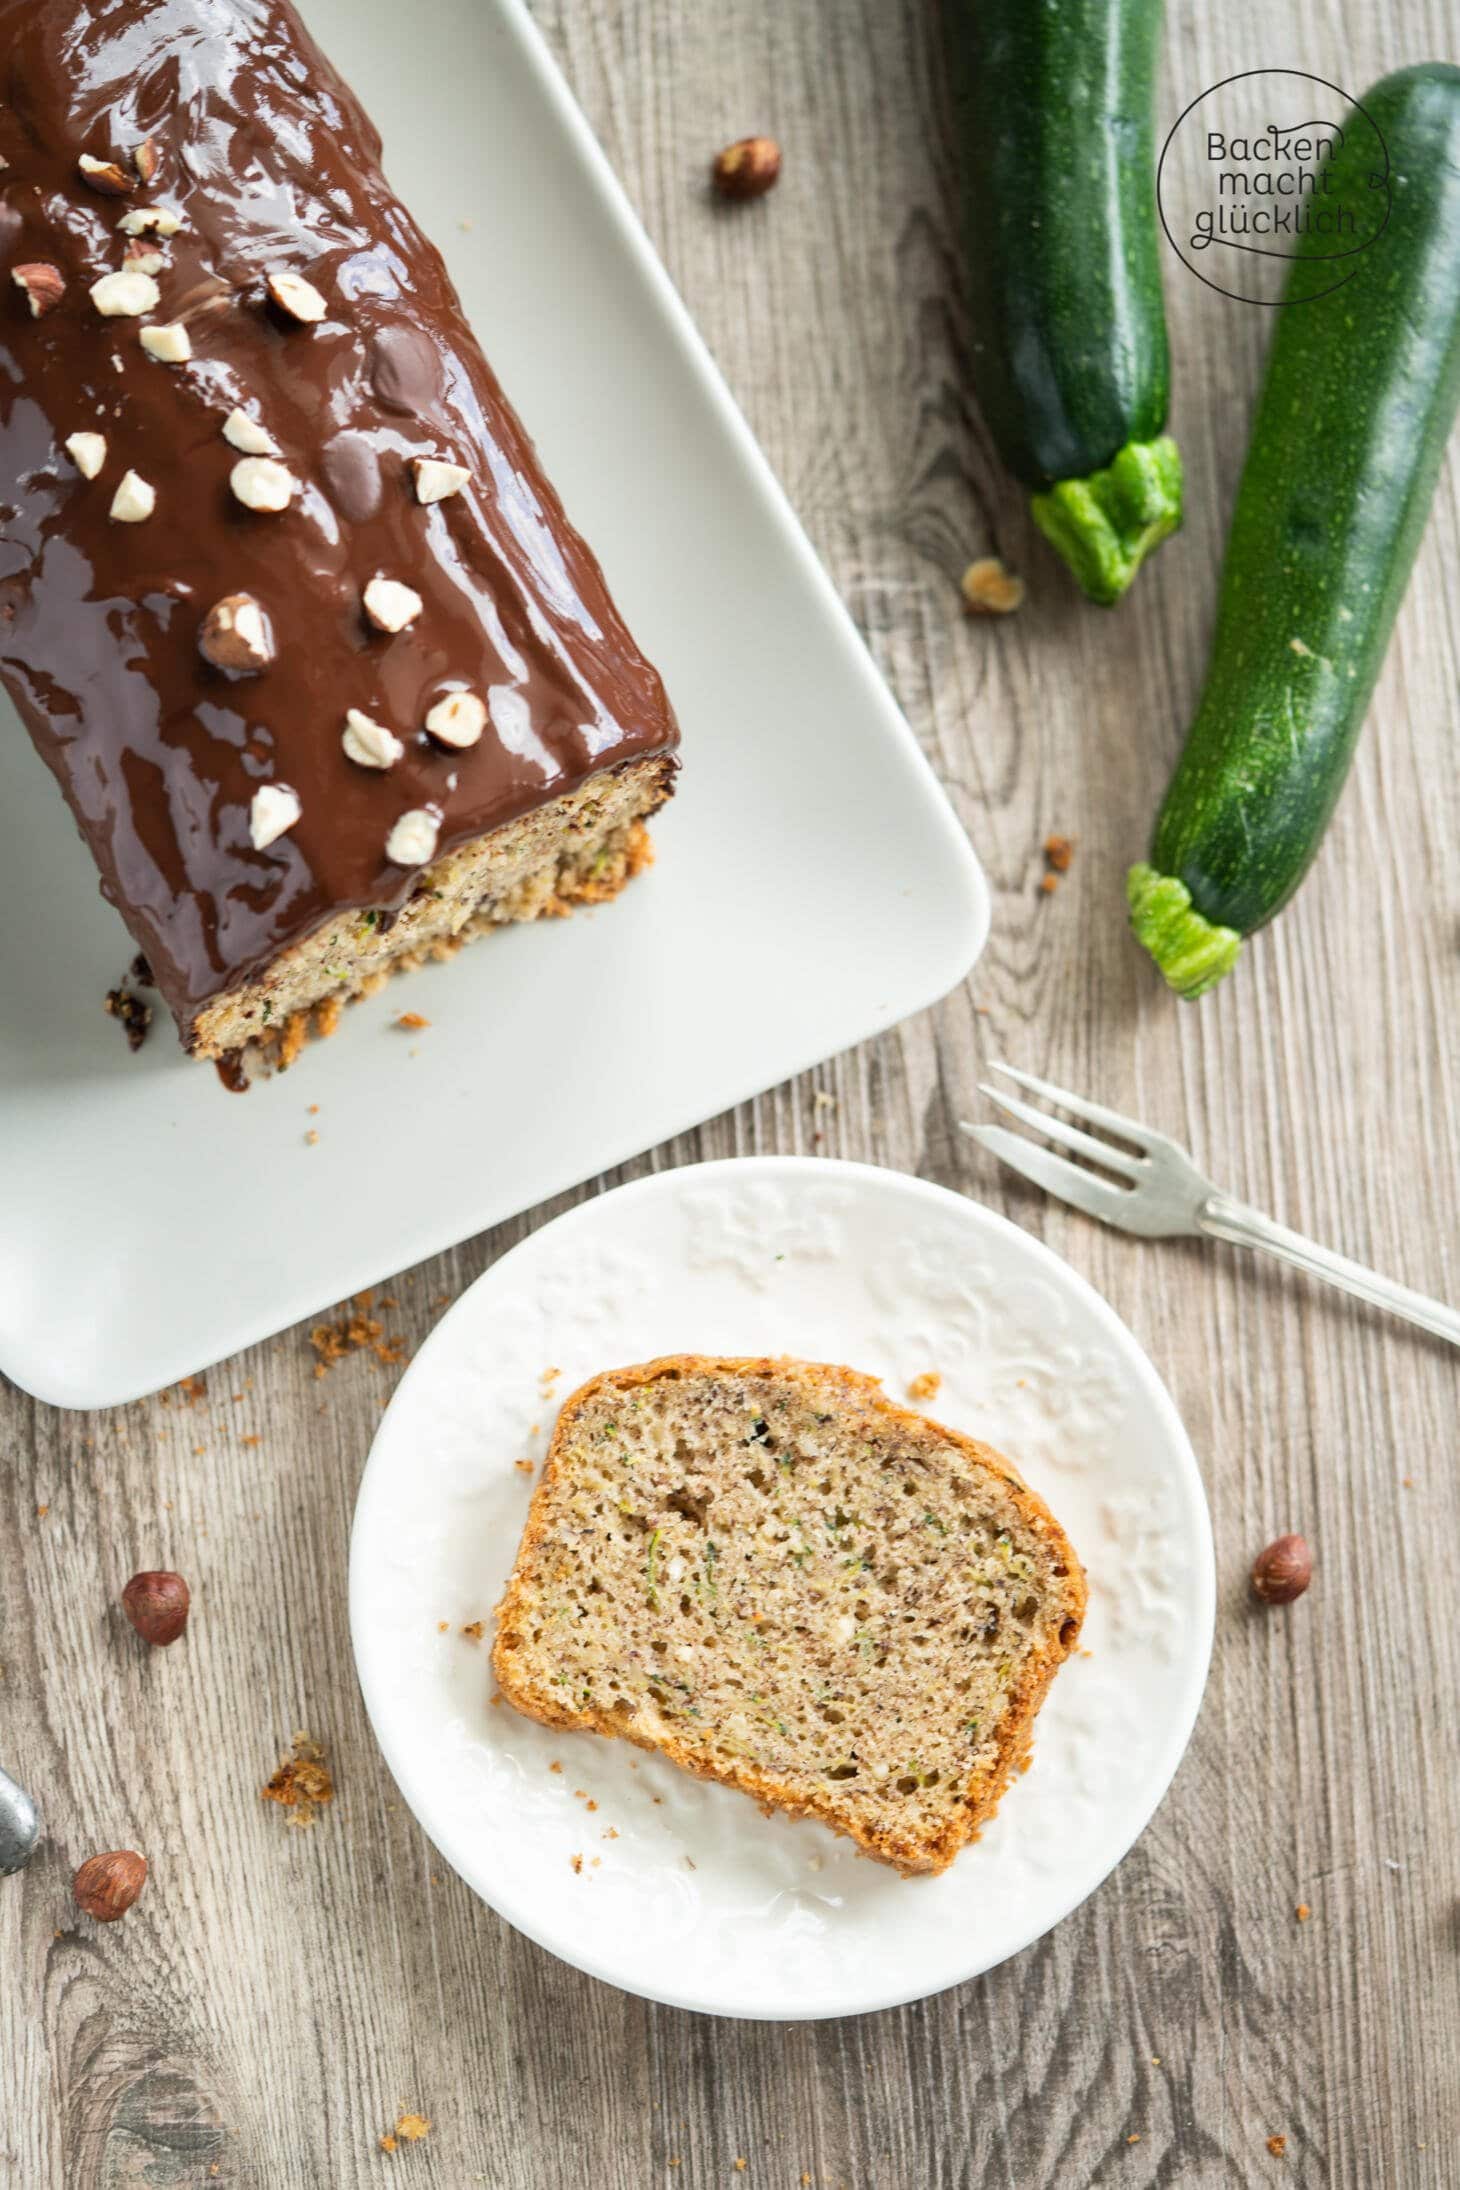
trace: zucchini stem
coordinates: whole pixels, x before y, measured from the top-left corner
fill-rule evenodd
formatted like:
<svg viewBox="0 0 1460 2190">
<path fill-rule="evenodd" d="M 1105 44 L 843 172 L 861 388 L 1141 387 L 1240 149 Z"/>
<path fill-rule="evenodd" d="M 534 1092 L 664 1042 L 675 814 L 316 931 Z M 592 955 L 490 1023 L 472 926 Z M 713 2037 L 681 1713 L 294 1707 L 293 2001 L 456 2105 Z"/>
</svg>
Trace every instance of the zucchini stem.
<svg viewBox="0 0 1460 2190">
<path fill-rule="evenodd" d="M 1183 998 L 1194 1000 L 1215 986 L 1235 965 L 1244 940 L 1236 930 L 1209 922 L 1193 905 L 1188 887 L 1177 878 L 1162 875 L 1146 863 L 1131 866 L 1127 880 L 1127 895 L 1132 929 L 1138 941 L 1148 950 L 1169 985 Z"/>
<path fill-rule="evenodd" d="M 1064 480 L 1032 497 L 1031 508 L 1037 525 L 1067 564 L 1087 597 L 1102 605 L 1112 605 L 1124 595 L 1144 559 L 1182 522 L 1182 462 L 1176 442 L 1164 434 L 1151 442 L 1127 442 L 1108 467 L 1082 479 Z"/>
</svg>

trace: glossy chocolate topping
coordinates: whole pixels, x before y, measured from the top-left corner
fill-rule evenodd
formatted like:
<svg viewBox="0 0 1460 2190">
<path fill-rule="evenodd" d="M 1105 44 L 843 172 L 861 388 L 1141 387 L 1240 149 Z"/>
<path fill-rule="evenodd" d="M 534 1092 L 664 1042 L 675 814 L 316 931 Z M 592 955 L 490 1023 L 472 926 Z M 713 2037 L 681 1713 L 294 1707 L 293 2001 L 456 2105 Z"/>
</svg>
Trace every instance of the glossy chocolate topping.
<svg viewBox="0 0 1460 2190">
<path fill-rule="evenodd" d="M 634 645 L 465 323 L 442 262 L 383 181 L 376 131 L 284 0 L 0 0 L 0 675 L 73 808 L 114 898 L 182 1020 L 344 907 L 401 905 L 421 874 L 386 855 L 394 824 L 411 809 L 437 817 L 443 852 L 557 797 L 613 764 L 674 749 L 678 733 L 659 678 Z M 235 408 L 265 430 L 296 486 L 282 512 L 245 507 L 229 483 L 245 453 L 221 431 Z M 489 716 L 478 743 L 452 748 L 424 731 L 428 710 L 454 690 L 478 694 Z M 106 316 L 89 292 L 132 256 L 159 296 L 140 316 Z M 235 610 L 202 653 L 209 610 L 240 595 L 258 602 L 270 658 L 262 668 L 214 666 L 251 657 Z M 421 611 L 397 633 L 373 628 L 362 597 L 376 575 L 413 589 Z M 405 749 L 390 767 L 362 766 L 341 743 L 350 708 L 391 733 Z M 249 813 L 261 785 L 295 792 L 299 820 L 260 851 Z M 443 501 L 418 500 L 413 458 L 465 467 L 466 483 Z M 299 320 L 268 293 L 277 274 L 302 277 L 322 299 L 323 317 Z M 109 513 L 129 471 L 156 495 L 151 514 L 135 522 Z M 180 221 L 172 236 L 123 231 L 159 209 Z M 182 327 L 155 347 L 192 353 L 172 363 L 143 345 L 143 329 Z"/>
</svg>

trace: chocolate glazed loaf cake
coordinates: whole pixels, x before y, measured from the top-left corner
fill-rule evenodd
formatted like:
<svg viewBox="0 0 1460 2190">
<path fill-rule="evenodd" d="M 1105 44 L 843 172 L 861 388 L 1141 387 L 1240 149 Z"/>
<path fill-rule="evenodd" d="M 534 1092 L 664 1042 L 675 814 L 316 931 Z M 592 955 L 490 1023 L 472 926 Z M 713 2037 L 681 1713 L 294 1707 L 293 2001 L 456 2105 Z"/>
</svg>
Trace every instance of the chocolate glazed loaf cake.
<svg viewBox="0 0 1460 2190">
<path fill-rule="evenodd" d="M 285 0 L 0 0 L 0 673 L 195 1055 L 221 1059 L 304 1029 L 401 960 L 451 947 L 468 932 L 609 894 L 647 857 L 641 822 L 670 794 L 678 732 L 659 677 L 633 643 L 470 331 L 442 262 L 383 180 L 376 131 Z"/>
</svg>

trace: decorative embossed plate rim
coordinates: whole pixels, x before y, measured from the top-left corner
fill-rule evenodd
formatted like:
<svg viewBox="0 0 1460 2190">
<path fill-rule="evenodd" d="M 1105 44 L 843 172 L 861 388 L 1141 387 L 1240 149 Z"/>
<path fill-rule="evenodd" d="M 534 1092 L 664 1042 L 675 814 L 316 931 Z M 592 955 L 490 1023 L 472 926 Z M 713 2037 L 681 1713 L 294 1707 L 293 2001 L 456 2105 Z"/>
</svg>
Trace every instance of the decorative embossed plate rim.
<svg viewBox="0 0 1460 2190">
<path fill-rule="evenodd" d="M 399 1788 L 437 1848 L 486 1901 L 531 1938 L 590 1974 L 674 2006 L 778 2021 L 896 2006 L 976 1975 L 1031 1943 L 1092 1893 L 1149 1822 L 1186 1748 L 1206 1678 L 1215 1609 L 1211 1529 L 1197 1465 L 1171 1400 L 1136 1340 L 1088 1284 L 1044 1246 L 995 1213 L 932 1184 L 869 1167 L 815 1158 L 763 1156 L 653 1174 L 567 1212 L 505 1255 L 459 1300 L 414 1360 L 383 1419 L 362 1481 L 351 1547 L 350 1624 L 367 1711 Z M 1085 1655 L 1063 1668 L 1038 1724 L 1034 1761 L 978 1844 L 938 1880 L 902 1881 L 813 1823 L 761 1818 L 746 1797 L 696 1781 L 624 1743 L 549 1731 L 490 1701 L 490 1615 L 514 1554 L 532 1483 L 513 1463 L 545 1452 L 557 1403 L 591 1372 L 658 1354 L 688 1350 L 841 1359 L 883 1376 L 893 1397 L 928 1367 L 945 1379 L 933 1411 L 1007 1449 L 1068 1528 L 1092 1582 Z"/>
<path fill-rule="evenodd" d="M 658 863 L 611 908 L 496 936 L 352 1009 L 336 1040 L 314 1045 L 292 1073 L 236 1099 L 182 1055 L 165 1021 L 135 1058 L 101 1006 L 133 954 L 69 818 L 7 702 L 0 698 L 0 867 L 11 915 L 0 926 L 0 1369 L 36 1396 L 70 1408 L 117 1404 L 160 1386 L 608 1168 L 932 1003 L 964 977 L 988 933 L 988 892 L 975 855 L 520 0 L 421 0 L 404 38 L 395 0 L 303 0 L 308 21 L 382 129 L 389 177 L 445 252 L 472 322 L 641 642 L 663 671 L 686 734 L 682 787 L 655 829 Z M 392 1029 L 406 1003 L 433 1022 L 418 1044 Z"/>
</svg>

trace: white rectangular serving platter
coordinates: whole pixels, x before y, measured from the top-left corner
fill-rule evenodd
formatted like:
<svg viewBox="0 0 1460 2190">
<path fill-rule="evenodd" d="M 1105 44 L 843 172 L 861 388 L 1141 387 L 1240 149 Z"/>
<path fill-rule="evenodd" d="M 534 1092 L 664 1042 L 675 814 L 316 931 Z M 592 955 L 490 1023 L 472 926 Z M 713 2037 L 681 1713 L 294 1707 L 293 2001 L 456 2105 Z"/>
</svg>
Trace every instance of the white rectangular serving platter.
<svg viewBox="0 0 1460 2190">
<path fill-rule="evenodd" d="M 43 1400 L 86 1409 L 147 1393 L 609 1167 L 933 1002 L 964 977 L 988 932 L 988 891 L 973 853 L 519 0 L 422 0 L 405 38 L 395 0 L 306 0 L 307 19 L 381 127 L 391 179 L 446 252 L 474 325 L 642 644 L 663 671 L 685 734 L 680 792 L 656 825 L 657 865 L 610 908 L 493 937 L 359 1005 L 289 1073 L 237 1097 L 181 1054 L 164 1013 L 135 1057 L 101 1003 L 132 955 L 52 783 L 7 702 L 0 713 L 0 1370 Z M 432 1021 L 416 1036 L 393 1024 L 406 1008 Z"/>
</svg>

